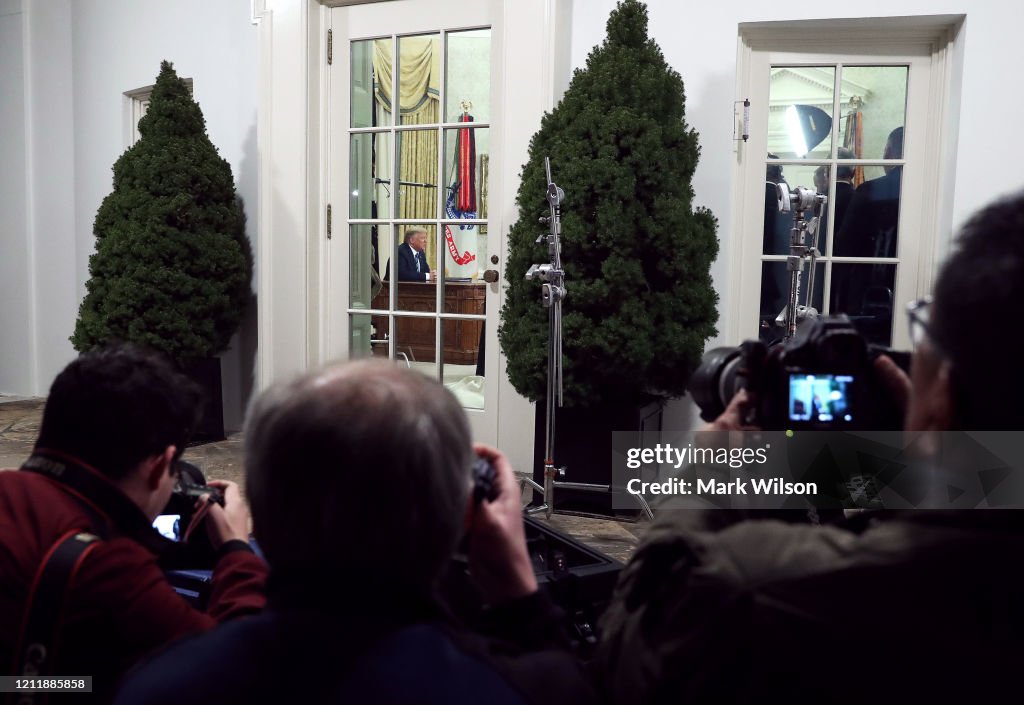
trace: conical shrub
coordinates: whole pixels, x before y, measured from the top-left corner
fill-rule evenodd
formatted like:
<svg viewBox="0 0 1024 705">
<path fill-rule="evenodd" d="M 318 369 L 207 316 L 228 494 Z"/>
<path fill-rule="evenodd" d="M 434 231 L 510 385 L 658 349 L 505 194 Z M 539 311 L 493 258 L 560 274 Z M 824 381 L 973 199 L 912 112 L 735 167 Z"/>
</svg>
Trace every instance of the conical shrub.
<svg viewBox="0 0 1024 705">
<path fill-rule="evenodd" d="M 152 93 L 147 113 L 139 122 L 140 139 L 114 163 L 113 189 L 100 206 L 94 224 L 96 249 L 89 262 L 90 277 L 72 341 L 79 352 L 113 340 L 133 342 L 160 350 L 179 362 L 214 356 L 226 349 L 250 298 L 252 262 L 250 245 L 245 235 L 245 218 L 228 162 L 221 158 L 206 133 L 204 116 L 170 62 L 164 61 Z"/>
<path fill-rule="evenodd" d="M 648 37 L 647 6 L 635 0 L 622 0 L 609 17 L 606 40 L 589 54 L 585 69 L 577 70 L 560 104 L 543 118 L 540 130 L 533 136 L 517 197 L 520 217 L 511 229 L 505 272 L 508 283 L 499 335 L 511 383 L 522 394 L 534 400 L 543 398 L 546 392 L 548 313 L 540 304 L 539 284 L 523 279 L 529 265 L 548 261 L 547 245 L 534 243 L 541 229 L 537 218 L 548 213 L 544 157 L 550 156 L 554 179 L 564 190 L 561 251 L 569 290 L 563 306 L 565 403 L 572 406 L 591 406 L 600 402 L 643 403 L 655 398 L 683 395 L 688 378 L 699 362 L 706 339 L 716 334 L 717 302 L 709 268 L 717 254 L 716 219 L 706 208 L 693 209 L 691 180 L 699 157 L 698 135 L 685 123 L 683 80 L 666 62 L 657 44 Z"/>
</svg>

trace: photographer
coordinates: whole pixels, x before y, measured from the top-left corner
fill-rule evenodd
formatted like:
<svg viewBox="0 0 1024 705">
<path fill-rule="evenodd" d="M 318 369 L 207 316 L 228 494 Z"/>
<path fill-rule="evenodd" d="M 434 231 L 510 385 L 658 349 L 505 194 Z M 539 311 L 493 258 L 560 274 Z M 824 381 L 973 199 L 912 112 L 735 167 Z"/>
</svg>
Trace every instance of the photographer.
<svg viewBox="0 0 1024 705">
<path fill-rule="evenodd" d="M 342 703 L 588 703 L 594 698 L 561 633 L 559 613 L 539 590 L 525 543 L 520 491 L 506 456 L 491 447 L 471 446 L 468 419 L 455 397 L 436 381 L 386 362 L 366 360 L 329 367 L 267 390 L 251 407 L 246 426 L 247 491 L 252 503 L 255 533 L 271 567 L 268 612 L 180 643 L 129 679 L 116 702 L 125 705 L 279 702 Z M 435 594 L 462 537 L 468 542 L 469 568 L 488 605 L 480 632 L 471 631 L 450 616 Z M 479 499 L 470 494 L 475 457 L 487 458 L 495 469 L 496 496 Z"/>
<path fill-rule="evenodd" d="M 812 526 L 764 520 L 720 521 L 720 512 L 663 510 L 622 575 L 605 622 L 597 665 L 612 703 L 777 702 L 790 703 L 945 702 L 995 702 L 1020 689 L 1017 676 L 1024 651 L 1024 572 L 1019 557 L 1024 546 L 1024 517 L 1020 511 L 974 510 L 864 512 L 833 525 Z M 905 431 L 1014 430 L 1024 428 L 1024 382 L 1015 355 L 1024 340 L 1020 302 L 1024 300 L 1024 193 L 985 208 L 967 224 L 937 279 L 933 303 L 923 299 L 910 308 L 913 361 L 909 380 L 888 357 L 877 358 L 874 371 L 887 382 L 891 398 L 906 402 Z M 741 392 L 711 429 L 729 431 L 741 429 L 752 396 Z M 933 466 L 947 472 L 948 455 Z"/>
<path fill-rule="evenodd" d="M 174 591 L 158 564 L 158 554 L 167 545 L 150 524 L 167 504 L 176 482 L 176 463 L 189 439 L 199 414 L 199 391 L 161 358 L 131 346 L 114 346 L 81 355 L 60 373 L 50 389 L 35 450 L 20 472 L 0 472 L 0 663 L 16 665 L 13 675 L 93 676 L 93 695 L 74 695 L 75 702 L 108 701 L 120 676 L 143 656 L 182 635 L 209 629 L 218 621 L 258 610 L 264 605 L 265 564 L 247 547 L 248 512 L 234 483 L 211 483 L 224 492 L 225 508 L 211 504 L 204 524 L 218 556 L 208 614 L 195 611 Z"/>
</svg>

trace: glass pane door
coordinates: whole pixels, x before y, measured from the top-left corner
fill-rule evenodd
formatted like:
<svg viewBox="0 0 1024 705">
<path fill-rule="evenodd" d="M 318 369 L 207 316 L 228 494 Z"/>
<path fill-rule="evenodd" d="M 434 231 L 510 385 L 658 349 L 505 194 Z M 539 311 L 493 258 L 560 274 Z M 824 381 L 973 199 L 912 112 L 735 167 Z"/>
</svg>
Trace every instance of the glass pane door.
<svg viewBox="0 0 1024 705">
<path fill-rule="evenodd" d="M 350 112 L 348 121 L 349 207 L 345 233 L 348 240 L 349 297 L 346 310 L 349 320 L 349 352 L 352 357 L 375 356 L 393 360 L 442 381 L 470 409 L 484 409 L 486 288 L 482 275 L 487 266 L 491 31 L 487 27 L 359 39 L 349 43 Z"/>
<path fill-rule="evenodd" d="M 844 313 L 870 342 L 891 345 L 895 311 L 900 309 L 894 295 L 900 266 L 900 213 L 907 104 L 909 69 L 907 65 L 852 65 L 838 62 L 814 65 L 771 65 L 770 70 L 767 153 L 765 157 L 765 191 L 759 319 L 759 336 L 768 342 L 780 339 L 786 331 L 776 322 L 789 299 L 790 275 L 786 264 L 794 215 L 778 211 L 777 183 L 806 187 L 828 196 L 828 205 L 819 222 L 817 246 L 821 254 L 815 273 L 815 291 L 807 293 L 808 272 L 803 273 L 799 303 L 811 305 L 820 313 Z"/>
</svg>

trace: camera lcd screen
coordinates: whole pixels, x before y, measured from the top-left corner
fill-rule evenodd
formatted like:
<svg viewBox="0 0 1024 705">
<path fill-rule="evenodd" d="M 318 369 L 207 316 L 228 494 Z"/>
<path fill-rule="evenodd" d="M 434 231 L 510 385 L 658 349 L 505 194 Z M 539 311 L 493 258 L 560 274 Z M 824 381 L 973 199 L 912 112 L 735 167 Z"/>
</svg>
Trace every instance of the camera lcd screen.
<svg viewBox="0 0 1024 705">
<path fill-rule="evenodd" d="M 851 393 L 855 377 L 850 375 L 791 373 L 789 379 L 788 417 L 790 421 L 817 424 L 845 424 L 854 421 Z"/>
<path fill-rule="evenodd" d="M 181 525 L 181 515 L 177 514 L 158 515 L 153 523 L 153 527 L 163 536 L 174 541 L 180 541 L 183 528 Z"/>
</svg>

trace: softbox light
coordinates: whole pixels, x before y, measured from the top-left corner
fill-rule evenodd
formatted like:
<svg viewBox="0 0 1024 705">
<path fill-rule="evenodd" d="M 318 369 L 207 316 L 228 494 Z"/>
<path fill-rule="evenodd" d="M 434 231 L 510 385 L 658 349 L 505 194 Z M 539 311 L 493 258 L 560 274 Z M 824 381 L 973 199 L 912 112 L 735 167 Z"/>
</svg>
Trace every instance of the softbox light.
<svg viewBox="0 0 1024 705">
<path fill-rule="evenodd" d="M 830 134 L 832 127 L 832 118 L 823 110 L 814 106 L 797 104 L 789 106 L 786 111 L 786 123 L 791 145 L 796 156 L 802 158 L 820 144 Z"/>
</svg>

